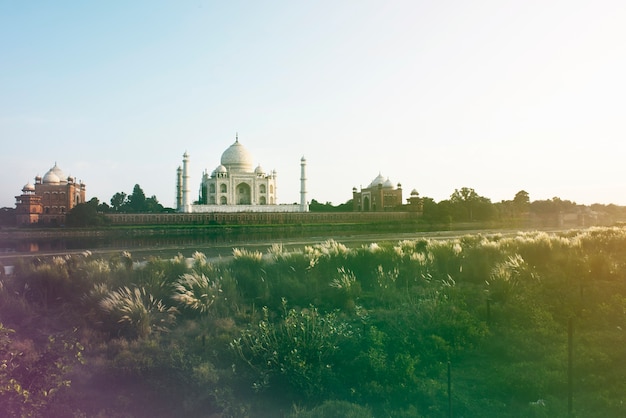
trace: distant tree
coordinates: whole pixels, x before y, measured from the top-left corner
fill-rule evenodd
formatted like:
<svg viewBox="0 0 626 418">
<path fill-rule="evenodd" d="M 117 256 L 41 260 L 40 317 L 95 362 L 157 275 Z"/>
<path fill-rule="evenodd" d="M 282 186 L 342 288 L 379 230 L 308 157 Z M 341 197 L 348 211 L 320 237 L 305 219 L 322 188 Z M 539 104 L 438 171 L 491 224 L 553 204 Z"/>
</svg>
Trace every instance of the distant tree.
<svg viewBox="0 0 626 418">
<path fill-rule="evenodd" d="M 513 201 L 513 207 L 515 212 L 519 213 L 528 212 L 530 205 L 530 200 L 528 192 L 522 190 L 515 194 Z"/>
<path fill-rule="evenodd" d="M 429 197 L 422 197 L 422 220 L 429 223 L 449 223 L 449 211 L 447 211 L 449 204 L 448 200 L 443 201 L 438 204 L 435 200 Z"/>
<path fill-rule="evenodd" d="M 122 211 L 123 206 L 126 202 L 127 195 L 123 192 L 119 192 L 114 194 L 110 201 L 113 211 L 118 212 Z"/>
<path fill-rule="evenodd" d="M 351 212 L 353 208 L 353 204 L 351 199 L 344 203 L 334 206 L 331 202 L 327 202 L 323 204 L 314 199 L 313 198 L 309 204 L 309 211 L 314 212 Z"/>
<path fill-rule="evenodd" d="M 475 190 L 471 188 L 464 187 L 456 190 L 450 195 L 450 201 L 453 211 L 453 216 L 455 221 L 474 221 L 474 212 L 477 201 L 479 197 Z"/>
<path fill-rule="evenodd" d="M 443 200 L 436 204 L 437 207 L 431 208 L 435 210 L 436 216 L 435 220 L 443 223 L 448 224 L 453 221 L 453 207 L 452 203 L 449 199 L 447 200 Z M 424 212 L 426 212 L 428 204 L 425 202 L 424 208 Z"/>
<path fill-rule="evenodd" d="M 517 192 L 513 200 L 514 204 L 519 207 L 526 207 L 529 205 L 530 201 L 529 194 L 524 190 L 520 190 L 522 191 Z"/>
<path fill-rule="evenodd" d="M 4 208 L 0 208 L 0 226 L 15 226 L 16 224 L 16 212 L 15 208 L 3 207 Z"/>
<path fill-rule="evenodd" d="M 534 213 L 541 215 L 554 215 L 563 212 L 573 211 L 577 207 L 576 203 L 568 200 L 563 200 L 557 197 L 553 197 L 552 199 L 548 200 L 541 200 L 533 201 L 530 205 L 530 210 Z"/>
<path fill-rule="evenodd" d="M 128 205 L 128 211 L 134 213 L 143 212 L 147 212 L 146 198 L 145 194 L 141 187 L 137 183 L 133 189 L 132 194 L 128 198 L 127 207 Z"/>
<path fill-rule="evenodd" d="M 454 221 L 471 221 L 485 221 L 494 219 L 497 213 L 490 199 L 479 195 L 471 188 L 464 187 L 460 189 L 455 189 L 450 198 Z"/>
<path fill-rule="evenodd" d="M 83 203 L 77 205 L 68 212 L 66 216 L 66 225 L 74 227 L 99 226 L 106 224 L 106 219 L 103 214 L 98 212 L 99 202 L 95 197 L 87 202 Z"/>
<path fill-rule="evenodd" d="M 353 199 L 350 199 L 344 203 L 340 204 L 336 206 L 337 211 L 344 212 L 351 212 L 353 209 Z"/>
<path fill-rule="evenodd" d="M 454 203 L 463 202 L 461 203 L 470 202 L 475 200 L 479 197 L 473 188 L 464 187 L 460 189 L 455 189 L 455 190 L 450 197 L 450 201 L 454 204 Z"/>
<path fill-rule="evenodd" d="M 98 212 L 103 213 L 110 213 L 112 212 L 112 208 L 105 202 L 101 202 L 98 206 Z"/>
<path fill-rule="evenodd" d="M 164 212 L 164 208 L 158 201 L 155 195 L 153 195 L 145 200 L 145 206 L 146 212 L 155 213 Z"/>
<path fill-rule="evenodd" d="M 310 203 L 309 204 L 309 211 L 314 212 L 329 212 L 333 210 L 332 204 L 329 202 L 324 203 L 326 204 L 319 203 L 316 199 L 312 199 Z"/>
<path fill-rule="evenodd" d="M 110 212 L 123 213 L 153 213 L 172 212 L 175 210 L 168 208 L 164 208 L 159 202 L 155 194 L 148 198 L 147 199 L 144 192 L 139 184 L 136 184 L 133 189 L 132 193 L 128 195 L 123 192 L 115 193 L 111 199 L 111 205 L 110 209 L 105 203 L 101 210 L 104 213 Z"/>
</svg>

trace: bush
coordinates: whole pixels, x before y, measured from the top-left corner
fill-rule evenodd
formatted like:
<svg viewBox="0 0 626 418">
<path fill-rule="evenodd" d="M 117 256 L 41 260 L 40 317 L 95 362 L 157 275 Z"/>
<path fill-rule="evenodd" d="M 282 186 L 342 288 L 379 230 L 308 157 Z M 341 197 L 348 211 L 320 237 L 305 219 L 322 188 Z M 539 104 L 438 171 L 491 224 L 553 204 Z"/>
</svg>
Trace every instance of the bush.
<svg viewBox="0 0 626 418">
<path fill-rule="evenodd" d="M 111 292 L 99 302 L 100 308 L 109 315 L 112 320 L 120 324 L 119 335 L 131 338 L 144 338 L 154 332 L 162 332 L 168 330 L 175 320 L 176 308 L 165 306 L 162 301 L 156 299 L 143 288 L 136 288 L 123 287 L 115 291 Z"/>
<path fill-rule="evenodd" d="M 297 411 L 292 414 L 290 418 L 373 418 L 373 414 L 368 408 L 344 401 L 339 401 L 329 400 L 314 408 L 309 411 Z"/>
<path fill-rule="evenodd" d="M 241 336 L 231 343 L 231 347 L 250 368 L 254 376 L 253 387 L 260 391 L 271 387 L 275 390 L 286 389 L 291 396 L 302 396 L 306 398 L 316 398 L 327 392 L 335 376 L 335 356 L 343 339 L 349 338 L 352 333 L 350 326 L 339 318 L 336 312 L 322 314 L 314 307 L 299 310 L 293 309 L 287 310 L 286 301 L 283 301 L 283 317 L 276 321 L 271 319 L 267 308 L 263 309 L 263 318 L 259 323 L 244 330 Z"/>
</svg>

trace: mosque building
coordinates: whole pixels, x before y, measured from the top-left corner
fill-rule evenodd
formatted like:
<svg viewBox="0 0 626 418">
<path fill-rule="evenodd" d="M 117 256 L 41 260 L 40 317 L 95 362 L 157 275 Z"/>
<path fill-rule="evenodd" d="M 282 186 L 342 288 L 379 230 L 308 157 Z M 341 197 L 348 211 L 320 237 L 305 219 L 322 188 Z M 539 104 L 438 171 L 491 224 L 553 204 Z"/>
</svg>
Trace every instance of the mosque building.
<svg viewBox="0 0 626 418">
<path fill-rule="evenodd" d="M 75 177 L 66 176 L 56 163 L 43 177 L 35 176 L 35 184 L 27 183 L 22 189 L 22 194 L 16 197 L 16 219 L 18 225 L 38 224 L 55 225 L 61 225 L 65 223 L 65 216 L 74 206 L 85 202 L 86 188 L 85 183 L 77 182 Z"/>
<path fill-rule="evenodd" d="M 397 210 L 402 204 L 402 189 L 401 184 L 394 185 L 389 178 L 386 178 L 379 173 L 377 177 L 366 187 L 358 191 L 356 187 L 353 188 L 353 210 L 360 212 L 377 212 Z"/>
<path fill-rule="evenodd" d="M 306 159 L 301 157 L 300 204 L 284 205 L 278 204 L 277 191 L 277 174 L 275 170 L 265 171 L 260 164 L 254 169 L 254 159 L 248 150 L 240 143 L 237 134 L 235 142 L 222 153 L 220 163 L 210 174 L 206 169 L 202 176 L 199 192 L 199 197 L 196 203 L 191 203 L 190 177 L 189 173 L 190 159 L 186 151 L 183 157 L 183 165 L 177 169 L 176 195 L 177 211 L 185 213 L 230 212 L 308 212 L 308 204 L 306 200 Z"/>
</svg>

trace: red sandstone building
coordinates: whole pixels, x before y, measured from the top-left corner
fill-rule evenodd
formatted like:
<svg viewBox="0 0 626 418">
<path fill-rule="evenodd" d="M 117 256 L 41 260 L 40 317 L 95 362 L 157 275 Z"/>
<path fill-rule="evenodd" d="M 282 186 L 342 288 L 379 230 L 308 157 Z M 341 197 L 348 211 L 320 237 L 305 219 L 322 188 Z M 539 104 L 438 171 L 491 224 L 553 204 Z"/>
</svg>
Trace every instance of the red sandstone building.
<svg viewBox="0 0 626 418">
<path fill-rule="evenodd" d="M 363 188 L 359 191 L 353 187 L 353 210 L 359 212 L 377 212 L 398 210 L 399 207 L 402 206 L 402 189 L 400 184 L 396 186 L 387 178 L 386 180 L 380 173 L 368 186 L 367 188 Z"/>
<path fill-rule="evenodd" d="M 66 176 L 56 164 L 42 177 L 36 176 L 34 185 L 29 183 L 24 186 L 21 195 L 16 197 L 16 220 L 18 225 L 40 224 L 49 225 L 61 225 L 65 223 L 65 214 L 78 204 L 85 202 L 86 187 L 84 183 L 76 181 L 76 178 Z"/>
</svg>

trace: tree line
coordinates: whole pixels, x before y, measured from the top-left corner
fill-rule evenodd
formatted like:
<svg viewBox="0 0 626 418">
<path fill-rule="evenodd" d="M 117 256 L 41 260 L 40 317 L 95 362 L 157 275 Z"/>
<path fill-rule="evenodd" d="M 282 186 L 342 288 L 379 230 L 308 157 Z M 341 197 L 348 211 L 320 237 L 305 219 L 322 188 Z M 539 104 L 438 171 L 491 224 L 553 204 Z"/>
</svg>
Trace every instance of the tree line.
<svg viewBox="0 0 626 418">
<path fill-rule="evenodd" d="M 139 184 L 136 184 L 131 194 L 126 194 L 124 191 L 115 193 L 110 200 L 110 205 L 105 202 L 101 202 L 95 197 L 87 202 L 77 205 L 68 212 L 65 223 L 69 226 L 97 226 L 106 224 L 107 220 L 104 214 L 111 213 L 155 213 L 172 212 L 173 209 L 164 207 L 158 200 L 156 196 L 146 197 L 145 193 Z"/>
<path fill-rule="evenodd" d="M 523 189 L 517 192 L 511 200 L 503 200 L 499 202 L 492 202 L 490 198 L 479 195 L 473 188 L 464 187 L 454 190 L 450 197 L 438 202 L 429 197 L 418 197 L 423 222 L 433 224 L 443 224 L 477 222 L 513 222 L 533 216 L 549 219 L 554 219 L 561 214 L 577 212 L 584 208 L 604 214 L 615 219 L 626 218 L 626 207 L 613 204 L 594 204 L 590 206 L 579 205 L 572 201 L 555 197 L 551 199 L 531 201 L 529 193 Z M 114 194 L 108 202 L 101 202 L 95 197 L 87 202 L 77 205 L 67 213 L 66 226 L 91 226 L 106 225 L 106 213 L 154 213 L 175 212 L 173 208 L 164 207 L 154 195 L 147 197 L 139 184 L 136 184 L 130 194 L 121 191 Z M 331 202 L 322 203 L 312 198 L 309 207 L 310 212 L 349 212 L 353 210 L 353 199 L 334 206 Z M 15 225 L 15 208 L 0 208 L 0 225 Z M 413 210 L 409 205 L 399 205 L 394 209 L 398 211 Z"/>
<path fill-rule="evenodd" d="M 492 202 L 490 198 L 479 195 L 473 188 L 463 187 L 454 191 L 449 198 L 438 202 L 429 197 L 419 197 L 423 221 L 429 223 L 447 224 L 454 223 L 504 221 L 513 221 L 534 216 L 542 218 L 554 218 L 562 214 L 575 213 L 584 208 L 594 211 L 603 213 L 614 218 L 622 218 L 626 216 L 626 207 L 613 204 L 594 204 L 590 206 L 580 205 L 575 202 L 555 197 L 551 199 L 531 201 L 529 193 L 523 189 L 517 192 L 511 200 L 503 200 L 499 202 Z M 313 199 L 310 204 L 310 212 L 338 212 L 351 211 L 353 206 L 352 200 L 336 206 L 329 202 L 323 204 Z M 401 211 L 409 210 L 409 205 L 399 205 L 394 210 Z"/>
</svg>

